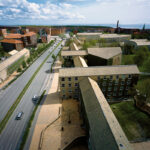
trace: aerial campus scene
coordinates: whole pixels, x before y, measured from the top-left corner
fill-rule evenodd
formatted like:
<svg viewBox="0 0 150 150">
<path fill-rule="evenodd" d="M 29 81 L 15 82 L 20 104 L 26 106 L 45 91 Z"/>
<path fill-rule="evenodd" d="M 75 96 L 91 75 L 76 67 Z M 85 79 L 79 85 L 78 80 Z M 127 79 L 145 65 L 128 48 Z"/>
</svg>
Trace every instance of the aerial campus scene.
<svg viewBox="0 0 150 150">
<path fill-rule="evenodd" d="M 0 0 L 0 150 L 150 150 L 150 15 L 150 0 L 47 0 Z"/>
</svg>

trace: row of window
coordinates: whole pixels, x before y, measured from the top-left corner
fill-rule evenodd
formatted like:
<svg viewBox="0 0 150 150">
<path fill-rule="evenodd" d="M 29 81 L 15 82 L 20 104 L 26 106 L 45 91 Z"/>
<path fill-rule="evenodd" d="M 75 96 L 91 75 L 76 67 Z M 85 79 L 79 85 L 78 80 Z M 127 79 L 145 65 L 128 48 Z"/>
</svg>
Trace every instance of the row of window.
<svg viewBox="0 0 150 150">
<path fill-rule="evenodd" d="M 74 91 L 75 93 L 80 91 L 79 90 L 77 87 L 75 90 L 74 88 Z M 74 92 L 73 91 L 71 88 L 67 91 L 70 93 Z M 66 93 L 67 90 L 62 90 L 62 93 Z"/>
<path fill-rule="evenodd" d="M 66 78 L 61 78 L 61 81 L 65 81 L 66 80 L 71 81 L 73 79 L 70 77 Z M 78 77 L 74 77 L 74 80 L 77 81 L 78 79 Z"/>
<path fill-rule="evenodd" d="M 65 81 L 66 80 L 71 81 L 73 79 L 71 77 L 65 78 L 64 77 L 60 79 L 62 80 L 60 81 Z M 109 76 L 109 78 L 105 76 L 101 79 L 105 80 L 109 79 L 112 80 L 113 78 L 113 76 Z M 122 77 L 120 78 L 125 79 L 126 77 L 126 75 L 122 75 Z M 128 75 L 128 79 L 131 79 L 132 77 L 132 75 Z M 78 77 L 74 77 L 74 80 L 77 81 L 78 79 Z M 116 79 L 119 79 L 119 75 L 116 75 Z M 99 81 L 101 78 L 100 76 L 97 77 Z"/>
<path fill-rule="evenodd" d="M 109 79 L 112 80 L 113 78 L 113 76 L 109 76 L 108 78 L 108 76 L 104 76 L 102 77 L 98 76 L 97 78 L 98 80 L 102 79 L 105 80 Z M 125 75 L 120 75 L 121 77 L 120 78 L 123 79 L 127 78 L 130 79 L 132 78 L 132 75 L 127 75 L 129 76 Z M 116 75 L 116 79 L 120 79 L 119 78 L 119 75 Z"/>
<path fill-rule="evenodd" d="M 115 90 L 113 91 L 117 91 L 120 90 L 118 91 L 128 90 L 130 88 L 128 87 L 121 86 L 120 88 L 116 87 L 112 88 L 113 87 L 108 87 L 108 91 L 112 91 L 113 88 Z M 106 91 L 106 87 L 102 87 L 102 91 Z"/>
<path fill-rule="evenodd" d="M 124 92 L 114 93 L 116 92 L 112 93 L 107 93 L 106 97 L 107 95 L 107 97 L 116 96 L 123 96 L 123 94 L 128 95 L 128 92 L 122 93 Z"/>
<path fill-rule="evenodd" d="M 107 82 L 103 81 L 102 84 L 102 86 L 106 86 L 107 84 Z M 128 85 L 132 84 L 131 83 L 131 81 L 129 79 L 126 83 Z M 116 81 L 115 80 L 114 85 L 118 85 L 119 83 L 120 82 Z M 121 81 L 121 85 L 125 85 L 125 82 L 126 81 Z M 111 86 L 114 84 L 111 82 L 109 82 L 108 85 Z M 100 83 L 99 82 L 99 84 L 100 84 Z"/>
<path fill-rule="evenodd" d="M 72 87 L 72 84 L 70 83 L 69 82 L 68 87 Z M 77 87 L 78 87 L 78 83 L 75 83 L 74 86 Z M 61 87 L 65 87 L 65 84 L 62 84 Z"/>
</svg>

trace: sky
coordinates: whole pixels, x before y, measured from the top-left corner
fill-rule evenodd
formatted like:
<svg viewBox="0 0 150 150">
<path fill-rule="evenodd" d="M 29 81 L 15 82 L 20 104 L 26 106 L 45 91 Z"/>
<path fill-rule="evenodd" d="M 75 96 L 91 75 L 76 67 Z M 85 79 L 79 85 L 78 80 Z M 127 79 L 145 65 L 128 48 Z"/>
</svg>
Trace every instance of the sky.
<svg viewBox="0 0 150 150">
<path fill-rule="evenodd" d="M 37 25 L 64 25 L 69 24 L 67 25 L 76 24 L 116 24 L 117 20 L 119 20 L 120 24 L 150 24 L 150 0 L 0 0 L 0 25 L 32 25 L 30 24 Z"/>
</svg>

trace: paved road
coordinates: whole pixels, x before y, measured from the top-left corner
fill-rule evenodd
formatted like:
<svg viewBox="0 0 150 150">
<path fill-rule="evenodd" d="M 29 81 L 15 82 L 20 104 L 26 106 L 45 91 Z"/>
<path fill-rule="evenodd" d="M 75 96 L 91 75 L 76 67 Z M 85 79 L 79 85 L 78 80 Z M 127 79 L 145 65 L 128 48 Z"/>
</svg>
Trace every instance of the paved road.
<svg viewBox="0 0 150 150">
<path fill-rule="evenodd" d="M 35 61 L 22 75 L 7 88 L 3 91 L 0 92 L 0 121 L 2 120 L 8 111 L 9 109 L 17 98 L 27 83 L 38 67 L 43 61 L 46 57 L 48 54 L 51 49 L 52 51 L 52 47 L 48 50 Z"/>
<path fill-rule="evenodd" d="M 52 80 L 49 80 L 50 75 L 52 79 L 53 76 L 48 72 L 46 72 L 50 69 L 51 65 L 50 61 L 52 61 L 52 57 L 50 56 L 46 63 L 43 66 L 33 81 L 25 94 L 22 99 L 18 106 L 12 115 L 7 124 L 6 128 L 5 128 L 0 136 L 0 150 L 13 150 L 18 149 L 19 144 L 24 131 L 30 116 L 33 110 L 35 105 L 32 100 L 32 99 L 35 94 L 40 96 L 45 88 L 47 88 L 51 81 Z M 18 112 L 19 112 L 22 111 L 24 112 L 23 118 L 20 120 L 19 121 L 15 120 L 15 118 Z M 60 48 L 60 46 L 55 50 L 54 54 L 56 55 L 58 52 Z M 46 53 L 48 54 L 50 50 Z"/>
</svg>

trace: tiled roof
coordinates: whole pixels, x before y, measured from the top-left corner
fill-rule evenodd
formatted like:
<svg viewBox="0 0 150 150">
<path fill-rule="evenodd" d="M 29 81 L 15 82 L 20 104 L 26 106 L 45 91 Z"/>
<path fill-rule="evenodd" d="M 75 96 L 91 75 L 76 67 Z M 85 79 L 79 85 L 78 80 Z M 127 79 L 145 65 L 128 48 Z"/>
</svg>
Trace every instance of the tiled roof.
<svg viewBox="0 0 150 150">
<path fill-rule="evenodd" d="M 119 65 L 115 66 L 106 66 L 90 67 L 83 67 L 67 68 L 63 68 L 59 70 L 59 76 L 62 77 L 72 77 L 79 76 L 83 77 L 87 76 L 88 77 L 92 76 L 107 75 L 117 75 L 134 74 L 138 74 L 140 73 L 138 67 L 135 65 Z"/>
<path fill-rule="evenodd" d="M 100 57 L 104 59 L 109 59 L 117 55 L 122 53 L 122 51 L 120 47 L 106 47 L 102 48 L 88 48 L 88 54 L 94 55 L 95 56 Z"/>
<path fill-rule="evenodd" d="M 22 36 L 29 36 L 36 35 L 36 33 L 34 32 L 28 32 Z"/>
<path fill-rule="evenodd" d="M 5 38 L 10 39 L 11 39 L 15 38 L 16 40 L 16 38 L 19 39 L 23 36 L 20 34 L 11 34 L 13 33 L 9 34 L 6 36 L 5 37 Z"/>
<path fill-rule="evenodd" d="M 4 39 L 0 41 L 0 42 L 5 43 L 20 44 L 24 43 L 23 42 L 19 40 L 11 39 Z"/>
</svg>

